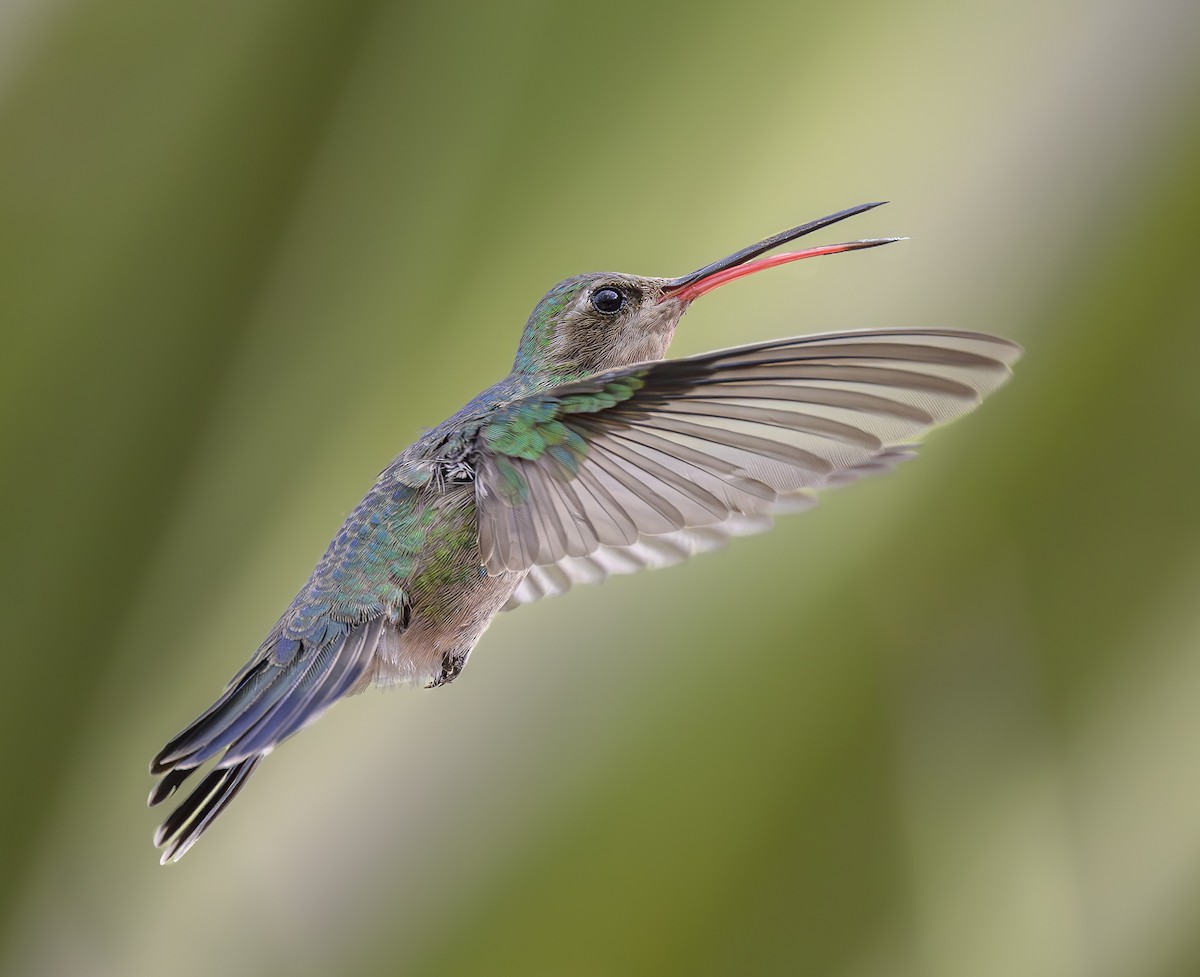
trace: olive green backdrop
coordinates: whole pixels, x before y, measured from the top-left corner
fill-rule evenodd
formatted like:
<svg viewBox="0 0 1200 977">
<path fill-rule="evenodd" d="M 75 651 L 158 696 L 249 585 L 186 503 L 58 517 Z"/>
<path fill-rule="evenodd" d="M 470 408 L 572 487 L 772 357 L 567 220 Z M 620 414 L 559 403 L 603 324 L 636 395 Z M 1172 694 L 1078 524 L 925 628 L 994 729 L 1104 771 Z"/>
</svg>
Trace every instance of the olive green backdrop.
<svg viewBox="0 0 1200 977">
<path fill-rule="evenodd" d="M 824 977 L 1182 977 L 1200 972 L 1200 516 L 1200 289 L 1200 7 L 1193 0 L 735 4 L 615 2 L 406 5 L 365 0 L 7 0 L 0 8 L 0 624 L 3 646 L 0 970 L 12 975 L 820 975 Z M 908 234 L 908 243 L 778 270 L 722 289 L 687 315 L 676 353 L 832 328 L 935 325 L 999 332 L 1028 347 L 1014 381 L 974 415 L 931 438 L 918 463 L 828 496 L 816 511 L 682 567 L 587 588 L 498 619 L 457 684 L 437 692 L 370 693 L 341 706 L 281 750 L 183 863 L 162 870 L 152 849 L 146 762 L 169 734 L 207 705 L 277 617 L 348 510 L 394 453 L 506 370 L 527 311 L 554 281 L 587 269 L 678 275 L 776 230 L 865 200 L 894 201 L 824 238 Z"/>
</svg>

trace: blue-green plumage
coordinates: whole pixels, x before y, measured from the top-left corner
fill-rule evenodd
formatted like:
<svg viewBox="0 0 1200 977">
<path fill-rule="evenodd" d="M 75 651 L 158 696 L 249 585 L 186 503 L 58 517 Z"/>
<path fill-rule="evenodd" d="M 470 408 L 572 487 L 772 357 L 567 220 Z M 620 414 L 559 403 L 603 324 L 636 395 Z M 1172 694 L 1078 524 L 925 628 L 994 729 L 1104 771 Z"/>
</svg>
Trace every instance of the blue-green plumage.
<svg viewBox="0 0 1200 977">
<path fill-rule="evenodd" d="M 782 233 L 683 278 L 674 280 L 601 273 L 568 278 L 545 295 L 525 325 L 511 373 L 401 453 L 354 508 L 291 605 L 214 705 L 169 742 L 150 765 L 160 779 L 149 799 L 158 805 L 207 763 L 212 767 L 160 827 L 155 839 L 166 860 L 181 857 L 233 798 L 265 755 L 340 699 L 373 683 L 441 686 L 456 678 L 496 612 L 616 573 L 664 565 L 769 525 L 771 514 L 808 505 L 812 491 L 885 468 L 912 454 L 908 445 L 927 428 L 965 413 L 1006 378 L 1018 347 L 990 336 L 941 330 L 873 331 L 786 339 L 673 361 L 662 360 L 681 316 L 693 299 L 725 281 L 782 261 L 885 243 L 891 239 L 858 242 L 752 260 L 777 245 L 868 208 L 862 206 Z"/>
</svg>

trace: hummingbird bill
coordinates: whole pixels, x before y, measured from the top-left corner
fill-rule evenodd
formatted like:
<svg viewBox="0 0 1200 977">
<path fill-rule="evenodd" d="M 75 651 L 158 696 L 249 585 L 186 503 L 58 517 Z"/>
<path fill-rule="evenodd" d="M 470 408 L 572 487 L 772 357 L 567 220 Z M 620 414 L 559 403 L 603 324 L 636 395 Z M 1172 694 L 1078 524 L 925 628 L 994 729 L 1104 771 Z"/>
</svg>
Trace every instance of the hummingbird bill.
<svg viewBox="0 0 1200 977">
<path fill-rule="evenodd" d="M 775 248 L 876 207 L 871 202 L 783 231 L 678 279 L 592 272 L 557 283 L 537 304 L 524 327 L 510 374 L 399 453 L 349 515 L 298 594 L 246 664 L 209 708 L 167 743 L 152 761 L 151 807 L 191 787 L 153 836 L 164 863 L 180 858 L 214 822 L 269 753 L 339 700 L 375 685 L 444 686 L 458 677 L 495 614 L 617 574 L 673 564 L 741 535 L 769 529 L 774 515 L 810 507 L 817 492 L 890 467 L 914 454 L 916 440 L 929 429 L 964 415 L 1005 381 L 1022 349 L 1008 340 L 980 333 L 931 328 L 846 331 L 778 339 L 677 359 L 664 359 L 681 318 L 694 300 L 730 281 L 800 259 L 882 246 L 900 238 L 866 239 L 779 253 Z"/>
</svg>

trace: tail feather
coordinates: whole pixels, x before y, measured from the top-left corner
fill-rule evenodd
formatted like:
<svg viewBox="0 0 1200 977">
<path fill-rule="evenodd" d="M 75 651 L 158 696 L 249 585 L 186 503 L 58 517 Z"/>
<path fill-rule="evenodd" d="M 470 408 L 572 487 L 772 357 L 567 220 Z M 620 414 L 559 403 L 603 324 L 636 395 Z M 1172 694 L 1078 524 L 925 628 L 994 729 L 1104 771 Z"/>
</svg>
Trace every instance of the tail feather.
<svg viewBox="0 0 1200 977">
<path fill-rule="evenodd" d="M 151 772 L 162 777 L 148 797 L 149 806 L 156 806 L 172 796 L 190 776 L 215 757 L 218 762 L 164 821 L 154 836 L 156 847 L 165 847 L 162 862 L 179 859 L 239 791 L 260 760 L 285 739 L 321 715 L 335 701 L 355 688 L 368 673 L 377 647 L 388 625 L 382 618 L 356 625 L 321 646 L 301 645 L 281 662 L 272 653 L 273 645 L 267 645 L 207 712 L 175 736 L 152 761 Z"/>
<path fill-rule="evenodd" d="M 187 780 L 198 768 L 192 767 L 178 767 L 166 773 L 163 777 L 152 789 L 147 801 L 148 806 L 153 807 L 161 803 L 173 794 L 183 782 Z"/>
<path fill-rule="evenodd" d="M 263 757 L 257 756 L 230 767 L 216 767 L 165 820 L 155 833 L 154 840 L 155 847 L 165 847 L 160 864 L 178 860 L 200 837 L 212 821 L 236 795 Z M 184 776 L 193 772 L 189 769 Z"/>
<path fill-rule="evenodd" d="M 348 637 L 339 649 L 327 648 L 314 658 L 313 663 L 294 688 L 254 725 L 231 744 L 225 758 L 227 762 L 267 751 L 314 719 L 347 691 L 360 677 L 373 649 L 379 628 L 373 624 L 358 629 L 359 633 Z"/>
<path fill-rule="evenodd" d="M 182 763 L 196 766 L 220 752 L 250 724 L 254 723 L 289 687 L 286 670 L 263 660 L 259 662 L 238 681 L 230 686 L 209 710 L 174 737 L 152 761 L 151 772 L 157 775 L 172 769 Z"/>
</svg>

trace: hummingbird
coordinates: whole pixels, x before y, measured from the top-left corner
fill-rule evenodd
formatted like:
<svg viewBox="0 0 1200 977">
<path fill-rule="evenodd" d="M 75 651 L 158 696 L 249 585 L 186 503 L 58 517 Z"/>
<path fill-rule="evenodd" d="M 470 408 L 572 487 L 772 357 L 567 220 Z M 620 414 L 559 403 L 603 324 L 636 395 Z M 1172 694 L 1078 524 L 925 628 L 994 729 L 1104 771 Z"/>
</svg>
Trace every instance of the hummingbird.
<svg viewBox="0 0 1200 977">
<path fill-rule="evenodd" d="M 913 455 L 917 436 L 968 412 L 1008 378 L 1020 346 L 982 333 L 928 328 L 837 332 L 773 340 L 672 360 L 664 358 L 682 316 L 694 300 L 719 286 L 765 269 L 810 257 L 877 247 L 902 238 L 859 240 L 767 255 L 777 247 L 881 205 L 870 202 L 785 230 L 679 278 L 656 278 L 604 272 L 579 275 L 556 284 L 537 304 L 524 327 L 510 374 L 398 454 L 348 516 L 298 594 L 246 664 L 209 708 L 168 742 L 151 762 L 150 806 L 161 804 L 202 768 L 207 771 L 154 833 L 163 863 L 181 858 L 235 797 L 266 755 L 338 701 L 374 685 L 445 686 L 461 674 L 475 645 L 497 613 L 615 574 L 672 564 L 740 535 L 768 529 L 775 514 L 810 507 L 816 491 L 888 469 Z"/>
</svg>

